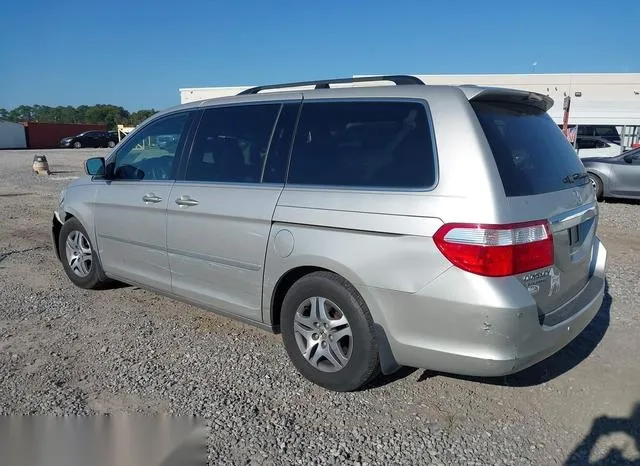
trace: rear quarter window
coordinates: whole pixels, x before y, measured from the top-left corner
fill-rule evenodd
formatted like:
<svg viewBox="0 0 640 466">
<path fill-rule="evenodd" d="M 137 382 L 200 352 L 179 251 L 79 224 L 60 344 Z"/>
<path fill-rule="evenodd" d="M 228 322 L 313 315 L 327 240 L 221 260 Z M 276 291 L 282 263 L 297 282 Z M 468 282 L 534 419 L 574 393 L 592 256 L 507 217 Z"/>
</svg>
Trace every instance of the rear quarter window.
<svg viewBox="0 0 640 466">
<path fill-rule="evenodd" d="M 309 102 L 303 104 L 294 142 L 287 183 L 294 184 L 372 188 L 421 189 L 432 187 L 436 180 L 436 166 L 434 149 L 426 107 L 423 103 L 410 101 L 339 101 L 335 102 Z"/>
<path fill-rule="evenodd" d="M 519 103 L 494 101 L 473 101 L 471 104 L 481 125 L 491 149 L 507 196 L 529 196 L 557 191 L 571 187 L 565 180 L 567 176 L 585 172 L 584 168 L 576 153 L 559 128 L 545 111 L 533 106 Z"/>
</svg>

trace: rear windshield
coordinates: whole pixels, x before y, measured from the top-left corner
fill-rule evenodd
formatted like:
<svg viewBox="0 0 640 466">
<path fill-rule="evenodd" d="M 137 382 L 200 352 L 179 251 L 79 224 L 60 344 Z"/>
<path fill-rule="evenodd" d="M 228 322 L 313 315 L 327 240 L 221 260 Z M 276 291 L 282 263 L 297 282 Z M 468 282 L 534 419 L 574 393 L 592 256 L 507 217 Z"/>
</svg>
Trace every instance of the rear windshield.
<svg viewBox="0 0 640 466">
<path fill-rule="evenodd" d="M 527 196 L 557 191 L 588 182 L 584 178 L 574 182 L 569 181 L 568 177 L 584 173 L 584 168 L 576 153 L 559 128 L 544 110 L 529 105 L 510 102 L 488 101 L 472 101 L 472 105 L 486 136 L 494 156 L 502 181 L 507 196 Z"/>
</svg>

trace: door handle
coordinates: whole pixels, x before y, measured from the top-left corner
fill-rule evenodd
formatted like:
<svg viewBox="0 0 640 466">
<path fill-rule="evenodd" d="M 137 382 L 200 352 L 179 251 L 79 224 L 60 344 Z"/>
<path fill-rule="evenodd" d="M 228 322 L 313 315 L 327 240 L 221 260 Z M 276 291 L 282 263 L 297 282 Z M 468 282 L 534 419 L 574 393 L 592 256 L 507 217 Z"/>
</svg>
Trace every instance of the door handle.
<svg viewBox="0 0 640 466">
<path fill-rule="evenodd" d="M 175 200 L 175 203 L 180 206 L 187 206 L 185 207 L 195 206 L 199 204 L 198 200 L 192 199 L 188 196 L 181 196 Z"/>
<path fill-rule="evenodd" d="M 153 193 L 148 193 L 142 197 L 142 200 L 146 203 L 158 203 L 162 201 L 162 198 L 158 196 Z"/>
</svg>

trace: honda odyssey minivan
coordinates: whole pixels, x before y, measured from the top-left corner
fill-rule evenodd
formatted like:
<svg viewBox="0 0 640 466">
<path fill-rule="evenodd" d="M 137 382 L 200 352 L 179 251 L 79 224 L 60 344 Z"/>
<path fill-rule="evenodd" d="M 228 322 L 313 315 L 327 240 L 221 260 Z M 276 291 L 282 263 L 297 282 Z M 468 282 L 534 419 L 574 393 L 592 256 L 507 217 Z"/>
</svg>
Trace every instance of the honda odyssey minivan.
<svg viewBox="0 0 640 466">
<path fill-rule="evenodd" d="M 400 75 L 259 86 L 237 95 L 181 105 L 151 116 L 105 158 L 89 158 L 85 164 L 86 175 L 72 182 L 61 194 L 52 225 L 54 248 L 70 280 L 81 288 L 97 289 L 114 280 L 136 285 L 280 333 L 291 363 L 305 378 L 332 391 L 357 390 L 381 373 L 391 373 L 402 365 L 475 376 L 499 376 L 523 370 L 563 348 L 585 328 L 601 307 L 605 285 L 606 249 L 597 237 L 598 207 L 591 183 L 577 155 L 547 112 L 554 102 L 547 96 L 519 90 L 465 86 L 430 86 L 414 77 Z M 361 81 L 372 81 L 376 85 L 358 86 Z"/>
</svg>

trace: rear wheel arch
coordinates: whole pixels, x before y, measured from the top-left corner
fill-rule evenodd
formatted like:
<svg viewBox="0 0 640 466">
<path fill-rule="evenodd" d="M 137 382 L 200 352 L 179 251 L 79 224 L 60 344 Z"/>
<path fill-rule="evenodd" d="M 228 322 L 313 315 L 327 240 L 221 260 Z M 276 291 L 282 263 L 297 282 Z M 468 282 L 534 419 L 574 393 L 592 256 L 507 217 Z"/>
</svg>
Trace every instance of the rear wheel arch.
<svg viewBox="0 0 640 466">
<path fill-rule="evenodd" d="M 271 298 L 270 315 L 270 322 L 273 327 L 279 331 L 280 323 L 280 319 L 282 304 L 287 293 L 293 284 L 305 276 L 315 272 L 322 271 L 336 273 L 325 268 L 313 266 L 301 266 L 292 269 L 283 274 L 277 282 Z"/>
<path fill-rule="evenodd" d="M 270 323 L 276 332 L 280 334 L 282 304 L 289 289 L 297 282 L 304 277 L 317 272 L 326 272 L 335 275 L 355 292 L 359 295 L 370 312 L 370 307 L 358 289 L 350 279 L 339 273 L 326 267 L 314 266 L 300 266 L 291 269 L 284 273 L 277 282 L 271 297 L 270 318 Z M 371 315 L 374 319 L 374 325 L 376 336 L 378 343 L 379 357 L 381 372 L 385 374 L 391 374 L 402 367 L 397 363 L 392 352 L 386 332 L 382 325 L 376 321 L 375 316 Z"/>
</svg>

